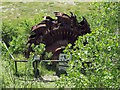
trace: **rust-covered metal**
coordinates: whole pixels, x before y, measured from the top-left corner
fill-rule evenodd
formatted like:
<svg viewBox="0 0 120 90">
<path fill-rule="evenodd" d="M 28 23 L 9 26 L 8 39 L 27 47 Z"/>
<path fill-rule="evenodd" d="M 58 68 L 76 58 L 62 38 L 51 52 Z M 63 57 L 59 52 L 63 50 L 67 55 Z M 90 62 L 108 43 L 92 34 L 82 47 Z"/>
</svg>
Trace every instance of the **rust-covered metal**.
<svg viewBox="0 0 120 90">
<path fill-rule="evenodd" d="M 53 54 L 52 59 L 58 59 L 58 56 L 64 49 L 68 44 L 69 43 L 71 43 L 73 45 L 75 41 L 76 41 L 78 36 L 81 36 L 91 32 L 90 27 L 86 19 L 83 16 L 83 20 L 80 22 L 77 20 L 76 15 L 74 15 L 71 11 L 70 14 L 72 15 L 68 15 L 60 12 L 54 12 L 54 13 L 57 18 L 58 19 L 53 19 L 49 16 L 45 16 L 43 21 L 42 21 L 38 24 L 32 27 L 31 32 L 31 34 L 27 43 L 28 45 L 29 43 L 28 50 L 27 48 L 25 56 L 28 58 L 30 54 L 30 52 L 33 52 L 33 50 L 31 46 L 32 44 L 39 45 L 40 43 L 44 43 L 46 45 L 45 48 L 45 52 L 52 52 Z"/>
</svg>

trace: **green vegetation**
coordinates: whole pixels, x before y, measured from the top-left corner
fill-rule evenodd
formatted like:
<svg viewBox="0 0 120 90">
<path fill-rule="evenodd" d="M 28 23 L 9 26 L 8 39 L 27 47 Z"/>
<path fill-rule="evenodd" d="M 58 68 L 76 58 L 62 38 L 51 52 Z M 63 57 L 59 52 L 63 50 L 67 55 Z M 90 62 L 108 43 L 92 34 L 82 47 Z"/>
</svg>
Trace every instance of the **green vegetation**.
<svg viewBox="0 0 120 90">
<path fill-rule="evenodd" d="M 6 43 L 7 47 L 8 45 L 9 53 L 2 42 L 0 42 L 0 44 L 2 47 L 2 54 L 0 66 L 3 68 L 1 69 L 0 67 L 0 87 L 5 88 L 11 87 L 12 88 L 42 88 L 51 87 L 49 88 L 58 87 L 73 87 L 88 88 L 86 87 L 95 88 L 119 88 L 120 80 L 120 52 L 119 41 L 120 43 L 119 36 L 119 25 L 118 12 L 120 4 L 116 2 L 106 3 L 102 2 L 96 3 L 77 3 L 77 2 L 73 4 L 52 2 L 39 3 L 35 2 L 29 3 L 17 3 L 19 2 L 13 3 L 9 3 L 6 2 L 2 3 L 3 8 L 2 9 L 2 40 Z M 37 80 L 33 80 L 32 64 L 32 57 L 35 53 L 32 53 L 28 63 L 19 63 L 18 67 L 19 67 L 19 76 L 18 78 L 15 74 L 14 62 L 12 58 L 10 57 L 9 52 L 16 58 L 14 59 L 17 60 L 24 60 L 24 50 L 26 49 L 26 45 L 29 34 L 32 26 L 38 23 L 43 19 L 42 17 L 46 15 L 51 15 L 54 19 L 53 12 L 55 11 L 60 11 L 69 14 L 70 11 L 76 14 L 77 16 L 78 21 L 81 21 L 81 17 L 84 16 L 88 21 L 90 25 L 92 31 L 93 32 L 84 36 L 80 36 L 76 42 L 75 41 L 75 45 L 72 50 L 71 48 L 71 44 L 68 45 L 64 51 L 64 52 L 68 54 L 72 54 L 72 59 L 69 63 L 70 67 L 67 69 L 68 75 L 69 76 L 66 76 L 62 75 L 60 79 L 55 82 L 48 82 L 44 83 Z M 51 72 L 40 66 L 39 68 L 42 68 L 42 75 L 55 73 L 51 71 Z M 41 53 L 44 49 L 44 45 L 41 44 L 42 49 L 35 49 L 38 50 L 36 51 Z M 87 42 L 86 41 L 89 43 L 84 46 L 82 42 Z"/>
<path fill-rule="evenodd" d="M 88 34 L 82 37 L 79 37 L 77 41 L 76 40 L 75 45 L 72 50 L 71 48 L 70 50 L 71 44 L 67 45 L 69 46 L 63 51 L 68 54 L 72 54 L 73 58 L 72 59 L 69 63 L 70 66 L 68 70 L 68 76 L 62 76 L 60 80 L 58 82 L 58 87 L 74 87 L 85 88 L 89 87 L 93 88 L 97 87 L 98 88 L 119 88 L 120 80 L 120 69 L 119 71 L 120 63 L 120 51 L 118 43 L 119 34 L 118 33 L 118 16 L 117 12 L 118 8 L 118 3 L 95 3 L 96 11 L 96 13 L 92 13 L 89 15 L 89 19 L 92 19 L 92 22 L 89 23 L 91 23 L 92 33 L 90 34 Z M 84 47 L 83 43 L 85 42 L 89 42 Z M 93 17 L 95 18 L 90 18 Z"/>
</svg>

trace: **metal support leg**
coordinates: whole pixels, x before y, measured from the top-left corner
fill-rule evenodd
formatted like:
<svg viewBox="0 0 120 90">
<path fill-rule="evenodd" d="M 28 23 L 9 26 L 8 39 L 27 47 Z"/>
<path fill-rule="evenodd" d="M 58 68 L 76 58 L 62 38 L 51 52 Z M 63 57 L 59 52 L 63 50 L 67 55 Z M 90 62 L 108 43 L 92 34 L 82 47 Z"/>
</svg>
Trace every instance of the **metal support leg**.
<svg viewBox="0 0 120 90">
<path fill-rule="evenodd" d="M 17 61 L 15 61 L 15 74 L 17 74 Z"/>
<path fill-rule="evenodd" d="M 40 74 L 39 75 L 39 71 L 37 67 L 38 66 L 38 62 L 37 61 L 33 61 L 33 65 L 34 71 L 33 69 L 34 75 L 35 76 L 33 77 L 38 78 Z"/>
</svg>

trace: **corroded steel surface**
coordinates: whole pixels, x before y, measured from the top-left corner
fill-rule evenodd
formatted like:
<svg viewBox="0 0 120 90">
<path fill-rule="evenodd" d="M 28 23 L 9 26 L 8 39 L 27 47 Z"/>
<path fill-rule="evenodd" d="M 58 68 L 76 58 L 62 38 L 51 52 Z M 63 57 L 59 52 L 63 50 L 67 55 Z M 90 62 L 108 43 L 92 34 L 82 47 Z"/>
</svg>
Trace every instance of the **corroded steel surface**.
<svg viewBox="0 0 120 90">
<path fill-rule="evenodd" d="M 32 44 L 39 45 L 40 43 L 44 43 L 46 45 L 45 50 L 45 52 L 52 52 L 53 54 L 52 59 L 58 59 L 58 57 L 59 53 L 63 51 L 65 47 L 69 43 L 74 44 L 74 43 L 79 35 L 80 36 L 81 36 L 91 32 L 90 27 L 86 19 L 83 16 L 83 20 L 80 22 L 76 19 L 76 15 L 74 15 L 71 11 L 70 13 L 71 15 L 70 16 L 66 14 L 59 12 L 54 12 L 54 13 L 57 18 L 58 19 L 53 19 L 49 16 L 45 16 L 43 21 L 42 21 L 38 24 L 32 27 L 31 30 L 31 34 L 27 43 L 28 45 L 29 43 L 28 49 L 26 51 L 25 56 L 28 58 L 30 54 L 33 50 L 31 46 Z"/>
</svg>

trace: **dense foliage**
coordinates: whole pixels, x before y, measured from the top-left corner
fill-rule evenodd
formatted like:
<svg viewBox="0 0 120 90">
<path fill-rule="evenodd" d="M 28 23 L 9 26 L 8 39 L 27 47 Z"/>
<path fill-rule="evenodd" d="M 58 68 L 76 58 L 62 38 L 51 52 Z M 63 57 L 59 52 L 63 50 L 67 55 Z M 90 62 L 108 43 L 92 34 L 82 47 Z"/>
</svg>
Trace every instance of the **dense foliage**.
<svg viewBox="0 0 120 90">
<path fill-rule="evenodd" d="M 90 18 L 92 22 L 90 22 L 91 24 L 92 33 L 90 34 L 88 34 L 82 37 L 80 36 L 76 42 L 75 41 L 75 45 L 71 50 L 71 44 L 67 45 L 69 46 L 63 51 L 68 54 L 72 54 L 72 59 L 69 63 L 70 66 L 68 70 L 68 76 L 62 76 L 60 80 L 58 82 L 58 87 L 80 87 L 85 88 L 89 87 L 96 88 L 94 87 L 101 88 L 118 88 L 120 83 L 120 59 L 120 53 L 118 42 L 119 35 L 118 34 L 118 13 L 117 15 L 118 9 L 118 3 L 96 3 L 94 4 L 99 13 L 92 13 L 90 14 Z M 82 43 L 87 42 L 86 46 Z"/>
<path fill-rule="evenodd" d="M 79 10 L 80 8 L 81 3 L 77 2 L 75 6 L 72 6 L 69 8 L 64 9 L 65 13 L 66 12 L 73 10 L 73 12 L 77 15 L 77 19 L 80 20 L 82 16 L 86 17 L 90 25 L 92 32 L 92 33 L 82 36 L 80 36 L 73 47 L 69 44 L 64 51 L 64 53 L 71 54 L 72 54 L 72 59 L 69 63 L 70 67 L 67 70 L 68 75 L 67 76 L 61 75 L 60 79 L 53 84 L 54 83 L 47 83 L 48 85 L 56 87 L 78 87 L 85 88 L 89 87 L 93 88 L 97 87 L 98 88 L 118 88 L 120 83 L 120 60 L 119 33 L 119 21 L 118 17 L 119 3 L 115 2 L 103 3 L 105 2 L 97 3 L 89 3 L 89 5 L 90 13 L 84 11 L 82 12 L 80 11 L 84 9 Z M 15 60 L 25 59 L 24 56 L 24 51 L 26 48 L 26 43 L 30 32 L 31 26 L 32 26 L 38 23 L 42 20 L 42 16 L 45 14 L 43 12 L 38 15 L 34 16 L 34 18 L 30 18 L 18 19 L 18 21 L 3 21 L 2 24 L 2 39 L 4 42 L 0 42 L 0 44 L 2 47 L 2 57 L 0 67 L 1 65 L 0 72 L 1 70 L 0 77 L 0 87 L 4 88 L 8 87 L 21 88 L 30 88 L 47 87 L 43 85 L 44 83 L 33 81 L 28 81 L 33 78 L 32 65 L 31 66 L 33 55 L 37 53 L 31 53 L 31 57 L 29 59 L 29 63 L 27 64 L 19 64 L 19 74 L 19 78 L 14 75 L 15 73 L 14 62 L 12 58 L 11 60 L 10 53 L 15 57 Z M 37 52 L 42 53 L 43 50 L 44 52 L 44 45 L 42 44 L 34 48 Z M 55 10 L 53 4 L 52 6 L 53 3 L 46 4 L 51 6 L 49 9 Z M 5 42 L 7 46 L 9 50 L 8 51 L 3 43 Z M 60 9 L 58 4 L 57 10 L 63 10 L 63 7 Z M 47 54 L 47 57 L 51 56 L 51 54 Z M 87 42 L 86 46 L 82 43 Z"/>
</svg>

